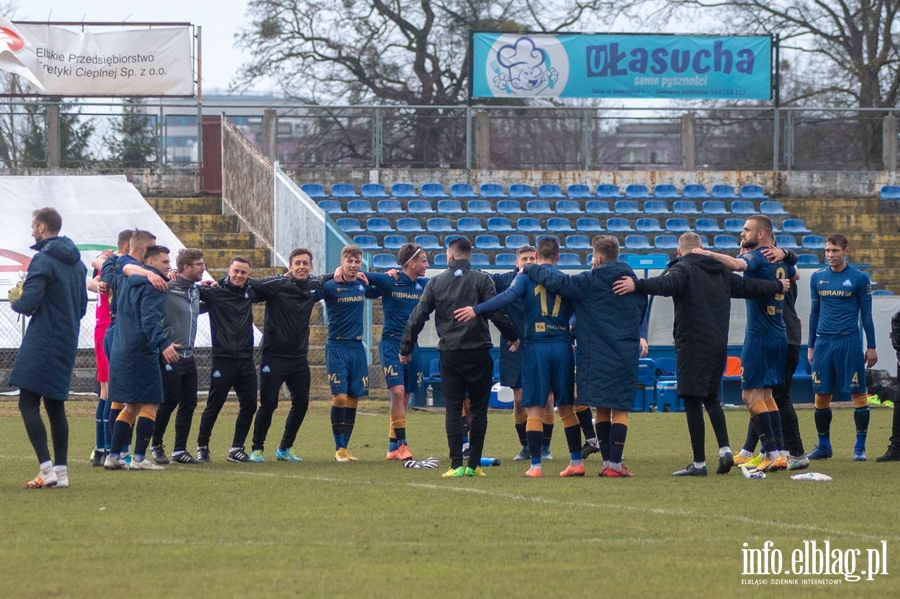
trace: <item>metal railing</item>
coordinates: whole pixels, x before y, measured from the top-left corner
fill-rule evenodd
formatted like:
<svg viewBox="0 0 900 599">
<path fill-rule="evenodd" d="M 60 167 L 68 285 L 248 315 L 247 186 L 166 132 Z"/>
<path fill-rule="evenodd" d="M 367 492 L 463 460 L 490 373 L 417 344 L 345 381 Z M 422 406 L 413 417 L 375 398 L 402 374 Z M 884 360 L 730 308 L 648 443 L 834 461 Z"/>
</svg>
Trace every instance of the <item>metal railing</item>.
<svg viewBox="0 0 900 599">
<path fill-rule="evenodd" d="M 196 168 L 198 164 L 198 115 L 223 115 L 254 145 L 262 150 L 265 135 L 274 135 L 274 157 L 286 169 L 326 167 L 339 168 L 472 168 L 502 170 L 680 170 L 685 163 L 683 116 L 691 113 L 695 119 L 693 161 L 695 170 L 894 170 L 894 159 L 884 159 L 883 147 L 896 148 L 896 126 L 886 126 L 892 110 L 862 109 L 745 107 L 707 108 L 693 106 L 660 108 L 511 106 L 314 106 L 287 103 L 281 100 L 236 98 L 208 100 L 201 106 L 184 102 L 140 104 L 140 116 L 123 114 L 123 103 L 81 102 L 58 103 L 8 99 L 0 104 L 0 168 L 47 167 L 47 130 L 60 132 L 60 167 L 95 168 Z M 266 110 L 275 111 L 274 126 L 267 132 L 263 116 Z M 58 128 L 49 128 L 47 120 L 55 115 L 54 106 L 59 108 Z"/>
</svg>

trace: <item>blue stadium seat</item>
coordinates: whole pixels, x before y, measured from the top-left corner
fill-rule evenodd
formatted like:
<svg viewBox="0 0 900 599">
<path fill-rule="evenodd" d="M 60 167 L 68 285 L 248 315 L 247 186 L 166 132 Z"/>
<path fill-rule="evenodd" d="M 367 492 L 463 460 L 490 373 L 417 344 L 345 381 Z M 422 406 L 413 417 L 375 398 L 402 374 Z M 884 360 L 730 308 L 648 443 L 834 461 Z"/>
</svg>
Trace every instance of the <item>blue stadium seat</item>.
<svg viewBox="0 0 900 599">
<path fill-rule="evenodd" d="M 680 200 L 673 203 L 673 212 L 677 214 L 699 214 L 697 207 L 696 202 L 689 200 Z"/>
<path fill-rule="evenodd" d="M 768 196 L 764 192 L 763 188 L 758 185 L 743 185 L 740 189 L 740 197 L 745 198 L 767 200 Z"/>
<path fill-rule="evenodd" d="M 489 249 L 493 250 L 496 249 L 502 249 L 503 247 L 500 242 L 498 236 L 494 235 L 478 235 L 475 239 L 475 247 L 482 250 Z"/>
<path fill-rule="evenodd" d="M 466 205 L 466 210 L 471 214 L 493 214 L 494 210 L 490 202 L 486 200 L 476 199 L 470 199 Z"/>
<path fill-rule="evenodd" d="M 598 218 L 590 217 L 577 218 L 575 230 L 583 232 L 601 232 L 603 229 Z"/>
<path fill-rule="evenodd" d="M 785 219 L 782 224 L 782 229 L 784 233 L 797 234 L 807 234 L 811 232 L 806 226 L 802 219 Z"/>
<path fill-rule="evenodd" d="M 714 185 L 712 188 L 712 197 L 720 199 L 732 199 L 737 197 L 732 186 L 728 185 Z"/>
<path fill-rule="evenodd" d="M 781 202 L 770 200 L 760 202 L 760 213 L 767 215 L 786 215 L 789 213 L 784 208 Z"/>
<path fill-rule="evenodd" d="M 552 214 L 553 211 L 548 200 L 538 199 L 540 200 L 529 200 L 526 204 L 525 212 L 532 214 Z"/>
<path fill-rule="evenodd" d="M 667 214 L 671 213 L 666 202 L 661 200 L 649 200 L 644 203 L 643 208 L 644 213 L 649 214 Z"/>
<path fill-rule="evenodd" d="M 346 233 L 360 233 L 364 232 L 360 225 L 359 219 L 355 218 L 346 217 L 337 219 L 336 225 Z"/>
<path fill-rule="evenodd" d="M 567 196 L 571 198 L 590 198 L 594 197 L 591 191 L 589 186 L 582 184 L 570 184 L 567 188 Z"/>
<path fill-rule="evenodd" d="M 776 235 L 775 238 L 777 246 L 784 249 L 797 249 L 800 247 L 797 243 L 794 235 Z"/>
<path fill-rule="evenodd" d="M 396 257 L 393 254 L 383 253 L 373 255 L 373 267 L 377 269 L 387 270 L 394 269 L 398 269 L 401 267 L 397 263 Z"/>
<path fill-rule="evenodd" d="M 611 184 L 601 184 L 597 186 L 596 193 L 596 197 L 604 199 L 615 199 L 623 197 L 618 186 Z"/>
<path fill-rule="evenodd" d="M 887 289 L 876 289 L 871 291 L 870 295 L 875 296 L 890 296 L 894 295 L 892 291 Z"/>
<path fill-rule="evenodd" d="M 422 197 L 433 198 L 444 198 L 448 197 L 442 184 L 433 182 L 422 184 L 420 188 L 420 194 Z"/>
<path fill-rule="evenodd" d="M 420 199 L 410 199 L 407 205 L 407 213 L 412 214 L 421 214 L 434 213 L 434 209 L 430 200 Z"/>
<path fill-rule="evenodd" d="M 401 204 L 398 200 L 390 199 L 378 201 L 376 208 L 378 213 L 389 214 L 401 214 L 405 212 Z"/>
<path fill-rule="evenodd" d="M 437 236 L 428 234 L 415 236 L 414 243 L 422 246 L 426 250 L 435 250 L 442 249 Z"/>
<path fill-rule="evenodd" d="M 568 235 L 566 239 L 566 247 L 569 249 L 580 249 L 578 250 L 592 249 L 591 243 L 589 239 L 586 235 Z"/>
<path fill-rule="evenodd" d="M 461 214 L 465 213 L 460 201 L 456 199 L 445 199 L 443 200 L 438 200 L 437 205 L 437 212 L 441 214 Z"/>
<path fill-rule="evenodd" d="M 514 231 L 515 229 L 511 224 L 510 219 L 505 217 L 493 217 L 488 219 L 487 226 L 487 231 L 504 232 Z"/>
<path fill-rule="evenodd" d="M 699 233 L 720 233 L 724 230 L 720 227 L 719 228 L 718 220 L 714 218 L 700 218 L 695 221 L 694 230 Z"/>
<path fill-rule="evenodd" d="M 606 200 L 588 200 L 585 205 L 585 213 L 590 214 L 610 214 L 612 213 Z"/>
<path fill-rule="evenodd" d="M 623 218 L 609 218 L 606 223 L 606 227 L 608 232 L 633 232 L 634 230 L 627 219 Z"/>
<path fill-rule="evenodd" d="M 490 266 L 490 260 L 487 254 L 481 253 L 472 253 L 470 262 L 471 266 L 476 267 L 485 267 Z"/>
<path fill-rule="evenodd" d="M 732 214 L 748 215 L 752 215 L 757 213 L 753 201 L 734 201 L 731 205 Z"/>
<path fill-rule="evenodd" d="M 561 268 L 583 266 L 583 264 L 580 256 L 577 254 L 569 252 L 564 252 L 560 254 L 557 266 Z"/>
<path fill-rule="evenodd" d="M 815 254 L 806 253 L 802 253 L 797 255 L 797 265 L 799 266 L 808 265 L 818 266 L 820 263 L 819 257 Z"/>
<path fill-rule="evenodd" d="M 543 184 L 538 186 L 538 196 L 542 198 L 554 199 L 566 197 L 562 193 L 559 186 L 555 184 Z"/>
<path fill-rule="evenodd" d="M 615 213 L 620 214 L 636 214 L 641 213 L 636 202 L 632 200 L 620 200 L 615 202 L 614 209 Z"/>
<path fill-rule="evenodd" d="M 511 198 L 531 198 L 535 197 L 532 189 L 530 185 L 524 184 L 513 184 L 509 186 L 508 193 Z"/>
<path fill-rule="evenodd" d="M 451 185 L 450 190 L 450 196 L 454 198 L 466 199 L 478 197 L 471 185 L 467 183 L 456 183 Z"/>
<path fill-rule="evenodd" d="M 570 232 L 576 230 L 571 225 L 571 223 L 568 218 L 555 217 L 547 219 L 547 230 L 555 232 Z"/>
<path fill-rule="evenodd" d="M 432 217 L 427 220 L 426 229 L 430 232 L 437 232 L 442 233 L 455 231 L 449 219 L 442 217 Z"/>
<path fill-rule="evenodd" d="M 825 250 L 825 239 L 823 236 L 815 235 L 805 235 L 802 239 L 802 245 L 803 249 L 816 250 Z"/>
<path fill-rule="evenodd" d="M 432 265 L 438 268 L 447 268 L 448 264 L 446 253 L 442 252 L 439 252 L 434 255 Z"/>
<path fill-rule="evenodd" d="M 892 185 L 886 185 L 881 188 L 880 195 L 880 199 L 889 200 L 896 200 L 900 199 L 900 186 Z"/>
<path fill-rule="evenodd" d="M 711 247 L 711 246 L 708 239 L 706 235 L 702 234 L 699 234 L 700 240 L 701 240 L 701 244 L 703 248 L 707 248 Z"/>
<path fill-rule="evenodd" d="M 362 197 L 369 198 L 385 198 L 389 197 L 382 184 L 377 183 L 368 183 L 362 185 L 360 191 Z"/>
<path fill-rule="evenodd" d="M 495 266 L 499 266 L 510 267 L 515 266 L 516 260 L 516 255 L 513 253 L 499 253 L 495 255 Z"/>
<path fill-rule="evenodd" d="M 744 219 L 734 218 L 730 218 L 724 220 L 724 229 L 726 233 L 736 233 L 740 234 L 743 230 L 743 227 L 746 221 Z"/>
<path fill-rule="evenodd" d="M 572 200 L 558 200 L 556 206 L 556 212 L 559 214 L 582 214 L 583 212 L 578 201 Z"/>
<path fill-rule="evenodd" d="M 646 185 L 638 184 L 631 184 L 625 187 L 625 198 L 636 199 L 644 199 L 652 197 L 649 192 L 649 190 Z"/>
<path fill-rule="evenodd" d="M 687 219 L 678 217 L 666 219 L 666 231 L 674 233 L 682 233 L 692 230 L 690 223 Z"/>
<path fill-rule="evenodd" d="M 536 247 L 542 240 L 546 238 L 553 239 L 556 241 L 560 248 L 566 247 L 557 235 L 547 234 L 536 235 L 535 242 Z"/>
<path fill-rule="evenodd" d="M 678 238 L 674 235 L 657 235 L 654 241 L 656 249 L 677 249 L 678 245 Z"/>
<path fill-rule="evenodd" d="M 505 248 L 517 250 L 519 248 L 523 246 L 530 245 L 530 241 L 529 237 L 525 235 L 514 234 L 512 235 L 507 235 L 505 239 Z"/>
<path fill-rule="evenodd" d="M 350 214 L 371 214 L 375 212 L 369 200 L 357 199 L 359 200 L 350 200 L 347 205 L 347 212 Z"/>
<path fill-rule="evenodd" d="M 388 232 L 393 232 L 394 230 L 390 222 L 387 218 L 377 217 L 375 218 L 370 218 L 367 220 L 366 229 L 369 232 L 383 233 Z"/>
<path fill-rule="evenodd" d="M 704 185 L 694 184 L 688 184 L 683 187 L 682 193 L 684 198 L 703 199 L 710 197 Z"/>
<path fill-rule="evenodd" d="M 653 197 L 658 198 L 665 198 L 672 199 L 681 197 L 674 185 L 668 184 L 662 184 L 654 186 Z"/>
<path fill-rule="evenodd" d="M 356 198 L 358 196 L 353 185 L 345 183 L 337 183 L 332 186 L 331 193 L 331 197 L 336 198 Z"/>
<path fill-rule="evenodd" d="M 411 183 L 394 183 L 391 187 L 391 196 L 399 198 L 414 198 L 418 197 L 414 187 Z"/>
<path fill-rule="evenodd" d="M 381 249 L 376 237 L 372 235 L 358 235 L 353 238 L 353 243 L 358 246 L 364 251 L 372 251 Z"/>
<path fill-rule="evenodd" d="M 465 235 L 456 234 L 452 234 L 450 235 L 446 235 L 444 241 L 444 247 L 447 248 L 453 240 L 466 237 Z"/>
<path fill-rule="evenodd" d="M 318 203 L 319 208 L 326 212 L 330 214 L 344 213 L 344 209 L 342 207 L 340 202 L 336 200 L 329 200 L 320 200 Z"/>
<path fill-rule="evenodd" d="M 478 232 L 485 231 L 485 229 L 481 222 L 481 219 L 477 217 L 464 217 L 457 220 L 457 230 L 460 232 Z"/>
<path fill-rule="evenodd" d="M 539 219 L 530 217 L 523 217 L 518 219 L 516 227 L 518 231 L 533 232 L 539 232 L 544 230 Z"/>
<path fill-rule="evenodd" d="M 649 239 L 646 235 L 627 235 L 625 239 L 625 248 L 630 249 L 642 250 L 645 249 L 652 249 L 653 246 L 650 244 Z"/>
<path fill-rule="evenodd" d="M 704 201 L 701 207 L 701 212 L 704 214 L 727 214 L 728 212 L 725 206 L 724 202 L 716 200 L 708 200 Z"/>
<path fill-rule="evenodd" d="M 398 250 L 402 247 L 408 243 L 408 238 L 404 235 L 386 235 L 383 240 L 384 248 L 388 250 Z"/>
<path fill-rule="evenodd" d="M 726 234 L 721 234 L 714 237 L 713 246 L 716 249 L 736 250 L 739 249 L 739 244 L 737 239 L 735 236 Z"/>
<path fill-rule="evenodd" d="M 505 198 L 508 196 L 503 191 L 503 189 L 501 185 L 494 183 L 485 183 L 480 186 L 479 195 L 483 198 Z"/>
<path fill-rule="evenodd" d="M 397 220 L 397 231 L 405 233 L 420 233 L 424 231 L 418 218 L 401 218 Z"/>
<path fill-rule="evenodd" d="M 311 183 L 307 183 L 300 186 L 302 191 L 307 194 L 310 198 L 314 200 L 326 198 L 328 197 L 324 190 L 324 186 L 320 184 Z"/>
<path fill-rule="evenodd" d="M 641 232 L 659 232 L 663 231 L 657 218 L 639 218 L 636 222 L 635 227 L 636 231 Z"/>
<path fill-rule="evenodd" d="M 518 200 L 507 199 L 509 200 L 499 200 L 497 203 L 497 210 L 498 214 L 519 214 L 524 213 Z"/>
</svg>

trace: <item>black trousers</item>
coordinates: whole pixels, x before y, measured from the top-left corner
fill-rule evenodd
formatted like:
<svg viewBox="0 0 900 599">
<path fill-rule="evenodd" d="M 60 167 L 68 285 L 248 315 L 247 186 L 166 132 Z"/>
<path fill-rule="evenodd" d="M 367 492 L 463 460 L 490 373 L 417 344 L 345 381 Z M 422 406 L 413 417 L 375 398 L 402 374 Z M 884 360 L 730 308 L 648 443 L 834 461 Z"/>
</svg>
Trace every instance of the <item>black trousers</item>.
<svg viewBox="0 0 900 599">
<path fill-rule="evenodd" d="M 19 407 L 29 439 L 36 453 L 39 463 L 43 463 L 51 460 L 47 439 L 46 428 L 40 415 L 41 395 L 23 388 L 20 390 Z M 62 466 L 67 465 L 67 460 L 69 429 L 65 409 L 65 401 L 44 397 L 44 403 L 48 417 L 55 458 L 55 465 Z"/>
<path fill-rule="evenodd" d="M 263 450 L 273 414 L 278 405 L 279 394 L 282 385 L 287 384 L 291 397 L 291 408 L 287 417 L 284 434 L 280 447 L 286 449 L 292 447 L 308 409 L 311 378 L 307 357 L 283 358 L 263 355 L 260 362 L 260 405 L 256 415 L 252 447 L 253 450 Z"/>
<path fill-rule="evenodd" d="M 804 454 L 804 450 L 800 434 L 798 419 L 790 398 L 790 392 L 793 376 L 799 362 L 800 347 L 795 345 L 788 345 L 786 354 L 784 384 L 773 388 L 773 397 L 781 416 L 784 441 L 786 449 L 794 456 L 800 456 Z"/>
<path fill-rule="evenodd" d="M 152 442 L 153 445 L 161 445 L 172 414 L 177 406 L 178 410 L 175 421 L 175 439 L 173 447 L 173 451 L 185 451 L 194 413 L 197 403 L 198 377 L 194 357 L 180 359 L 172 364 L 167 364 L 161 359 L 161 365 L 164 399 L 157 412 Z"/>
<path fill-rule="evenodd" d="M 461 467 L 463 462 L 462 450 L 463 404 L 465 398 L 469 397 L 472 420 L 469 430 L 470 452 L 468 467 L 477 468 L 480 464 L 487 427 L 487 411 L 492 383 L 493 361 L 487 348 L 474 350 L 440 351 L 441 384 L 444 394 L 446 409 L 445 425 L 452 468 Z"/>
<path fill-rule="evenodd" d="M 252 357 L 242 358 L 212 357 L 209 393 L 206 406 L 201 415 L 198 437 L 198 447 L 208 447 L 214 425 L 231 389 L 235 390 L 239 404 L 239 410 L 236 422 L 232 447 L 242 447 L 250 430 L 257 407 L 257 373 Z"/>
</svg>

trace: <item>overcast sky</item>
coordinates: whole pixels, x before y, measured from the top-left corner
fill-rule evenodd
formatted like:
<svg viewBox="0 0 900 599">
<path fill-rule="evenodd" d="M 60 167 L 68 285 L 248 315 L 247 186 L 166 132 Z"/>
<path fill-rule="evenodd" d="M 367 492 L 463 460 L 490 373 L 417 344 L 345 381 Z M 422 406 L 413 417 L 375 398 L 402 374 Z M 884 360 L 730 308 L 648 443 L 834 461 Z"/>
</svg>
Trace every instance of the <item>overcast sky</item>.
<svg viewBox="0 0 900 599">
<path fill-rule="evenodd" d="M 69 0 L 17 0 L 19 6 L 13 16 L 13 20 L 92 21 L 114 22 L 129 21 L 189 22 L 202 27 L 202 69 L 204 94 L 212 93 L 214 89 L 225 90 L 247 56 L 234 48 L 235 35 L 245 22 L 247 0 L 89 0 L 85 2 L 73 2 Z"/>
</svg>

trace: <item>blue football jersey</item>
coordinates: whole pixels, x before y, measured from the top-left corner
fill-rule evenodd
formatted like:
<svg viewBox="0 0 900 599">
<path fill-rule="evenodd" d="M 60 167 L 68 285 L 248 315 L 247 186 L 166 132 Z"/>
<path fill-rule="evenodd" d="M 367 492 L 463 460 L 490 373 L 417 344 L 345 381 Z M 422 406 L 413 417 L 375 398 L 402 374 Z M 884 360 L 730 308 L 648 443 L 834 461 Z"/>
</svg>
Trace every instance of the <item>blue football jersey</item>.
<svg viewBox="0 0 900 599">
<path fill-rule="evenodd" d="M 400 340 L 410 315 L 418 304 L 429 278 L 411 279 L 402 271 L 397 279 L 383 273 L 365 273 L 371 287 L 382 296 L 383 322 L 382 338 Z"/>
</svg>

